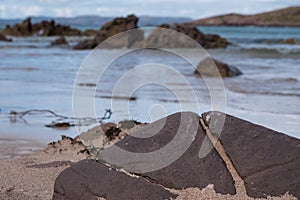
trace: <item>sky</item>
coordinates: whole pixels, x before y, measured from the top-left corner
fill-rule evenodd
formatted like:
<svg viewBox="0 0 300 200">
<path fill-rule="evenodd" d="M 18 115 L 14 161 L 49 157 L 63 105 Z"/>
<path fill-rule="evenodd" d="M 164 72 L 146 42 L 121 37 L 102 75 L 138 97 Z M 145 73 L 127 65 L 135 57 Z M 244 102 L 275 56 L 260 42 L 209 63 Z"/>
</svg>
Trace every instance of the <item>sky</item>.
<svg viewBox="0 0 300 200">
<path fill-rule="evenodd" d="M 232 13 L 233 12 L 243 14 L 252 14 L 281 8 L 291 6 L 300 6 L 300 0 L 122 0 L 52 0 L 0 0 L 0 18 L 24 18 L 30 16 L 44 16 L 67 17 L 72 17 L 82 15 L 119 16 L 125 16 L 129 14 L 135 14 L 138 16 L 144 15 L 153 16 L 187 17 L 195 19 L 222 14 Z"/>
</svg>

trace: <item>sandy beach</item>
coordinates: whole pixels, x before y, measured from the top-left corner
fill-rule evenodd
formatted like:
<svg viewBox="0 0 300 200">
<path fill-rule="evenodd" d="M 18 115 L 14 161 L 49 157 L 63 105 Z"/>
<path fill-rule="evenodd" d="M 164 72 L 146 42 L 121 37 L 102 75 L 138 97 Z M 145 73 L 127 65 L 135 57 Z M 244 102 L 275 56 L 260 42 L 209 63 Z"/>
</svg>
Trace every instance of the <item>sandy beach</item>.
<svg viewBox="0 0 300 200">
<path fill-rule="evenodd" d="M 69 167 L 78 161 L 88 158 L 93 159 L 93 158 L 87 151 L 78 138 L 74 139 L 63 136 L 61 140 L 49 143 L 47 147 L 42 150 L 28 150 L 30 143 L 2 139 L 1 147 L 5 152 L 6 158 L 2 158 L 0 161 L 0 199 L 52 199 L 54 188 L 54 184 L 57 177 L 63 170 Z M 227 195 L 216 193 L 212 184 L 201 190 L 198 188 L 187 188 L 183 190 L 176 190 L 169 188 L 164 188 L 177 196 L 176 200 L 213 199 L 245 199 L 249 200 L 254 199 L 247 196 L 243 184 L 238 183 L 239 175 L 232 173 L 233 178 L 236 182 L 236 194 L 234 195 L 227 194 Z M 277 200 L 282 199 L 298 199 L 286 193 L 284 196 L 276 197 L 268 197 L 267 199 Z M 97 128 L 96 127 L 91 130 L 96 132 Z"/>
<path fill-rule="evenodd" d="M 21 1 L 5 0 L 0 3 L 0 200 L 70 200 L 84 199 L 117 200 L 159 200 L 164 199 L 181 200 L 214 199 L 219 200 L 236 199 L 241 200 L 264 199 L 281 200 L 300 199 L 300 100 L 300 2 L 261 1 L 249 2 L 199 1 L 182 2 L 176 1 L 139 2 L 121 3 L 116 1 L 102 2 L 62 0 L 58 1 L 38 0 Z"/>
<path fill-rule="evenodd" d="M 72 140 L 67 138 L 56 143 L 49 144 L 48 146 L 42 150 L 28 150 L 30 143 L 20 143 L 17 139 L 16 141 L 10 140 L 1 140 L 1 150 L 5 150 L 6 158 L 0 160 L 0 199 L 51 199 L 53 191 L 55 179 L 59 173 L 69 166 L 73 163 L 87 157 L 88 154 L 79 152 L 85 148 L 77 143 L 72 144 Z"/>
</svg>

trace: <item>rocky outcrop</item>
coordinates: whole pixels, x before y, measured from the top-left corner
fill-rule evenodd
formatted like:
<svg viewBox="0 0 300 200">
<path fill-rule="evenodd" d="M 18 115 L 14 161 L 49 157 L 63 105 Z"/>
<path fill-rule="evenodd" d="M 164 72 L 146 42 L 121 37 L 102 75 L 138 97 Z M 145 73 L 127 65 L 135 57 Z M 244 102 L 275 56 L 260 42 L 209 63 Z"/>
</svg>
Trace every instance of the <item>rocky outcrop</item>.
<svg viewBox="0 0 300 200">
<path fill-rule="evenodd" d="M 59 35 L 64 36 L 62 35 L 68 36 L 81 35 L 81 31 L 80 30 L 71 28 L 71 27 L 58 24 L 56 24 L 54 20 L 50 21 L 43 21 L 39 23 L 33 24 L 31 22 L 31 18 L 27 18 L 22 22 L 20 24 L 18 23 L 12 26 L 7 25 L 1 32 L 2 33 L 6 35 L 19 36 L 31 36 L 35 35 L 44 36 L 52 36 Z"/>
<path fill-rule="evenodd" d="M 86 40 L 81 42 L 74 47 L 74 49 L 90 49 L 94 48 L 99 44 L 111 36 L 115 36 L 115 38 L 106 42 L 100 47 L 105 48 L 119 48 L 123 47 L 130 48 L 132 47 L 137 48 L 147 47 L 152 48 L 191 48 L 195 47 L 199 44 L 205 48 L 223 48 L 227 47 L 230 43 L 225 39 L 217 35 L 211 34 L 204 34 L 197 29 L 196 27 L 179 24 L 170 25 L 168 24 L 163 24 L 158 28 L 153 30 L 149 36 L 145 40 L 143 30 L 137 29 L 138 18 L 132 15 L 125 18 L 117 18 L 112 21 L 107 23 L 103 25 L 101 29 L 97 34 L 92 40 Z M 135 31 L 128 33 L 129 34 L 124 33 L 120 35 L 117 34 L 131 29 L 136 29 Z M 174 30 L 183 34 L 179 35 L 178 33 L 174 32 L 167 31 L 166 29 Z M 192 38 L 193 40 L 189 39 Z"/>
<path fill-rule="evenodd" d="M 239 69 L 233 66 L 228 66 L 230 65 L 221 62 L 215 59 L 214 59 L 207 57 L 198 64 L 197 68 L 194 73 L 202 76 L 219 77 L 217 76 L 226 77 L 231 77 L 241 75 L 242 73 Z"/>
<path fill-rule="evenodd" d="M 12 39 L 7 38 L 6 36 L 0 33 L 0 41 L 8 42 L 12 42 Z"/>
<path fill-rule="evenodd" d="M 231 197 L 229 194 L 236 194 L 239 199 L 248 199 L 248 196 L 258 198 L 265 198 L 269 196 L 281 196 L 288 193 L 295 197 L 300 198 L 300 173 L 299 169 L 300 161 L 300 140 L 286 135 L 226 114 L 218 112 L 203 113 L 201 118 L 196 114 L 188 112 L 174 114 L 143 127 L 135 130 L 114 145 L 127 153 L 123 155 L 121 151 L 115 151 L 113 145 L 96 153 L 97 161 L 90 159 L 80 161 L 64 171 L 57 177 L 54 188 L 53 200 L 68 199 L 99 199 L 103 198 L 108 200 L 121 199 L 174 199 L 177 195 L 174 189 L 180 190 L 190 188 L 199 189 L 207 187 L 212 184 L 215 191 L 222 194 L 227 194 L 227 199 Z M 204 157 L 199 157 L 199 153 L 202 149 L 203 145 L 210 150 Z M 112 124 L 104 126 L 103 130 L 109 130 L 116 125 Z M 138 154 L 142 155 L 143 160 L 131 159 Z M 222 127 L 221 135 L 215 131 Z M 158 152 L 149 156 L 146 153 Z M 152 160 L 159 155 L 161 159 Z M 154 167 L 156 170 L 148 170 Z M 231 199 L 237 199 L 233 195 Z M 168 163 L 169 158 L 173 161 Z M 174 143 L 177 139 L 179 143 Z M 162 164 L 167 161 L 167 165 Z"/>
<path fill-rule="evenodd" d="M 249 25 L 256 26 L 281 26 L 300 27 L 300 16 L 299 14 L 300 10 L 300 7 L 291 7 L 264 13 L 253 15 L 230 14 L 218 16 L 202 19 L 196 20 L 185 24 L 196 26 L 200 25 L 219 26 L 251 26 Z"/>
<path fill-rule="evenodd" d="M 227 47 L 230 43 L 225 39 L 217 35 L 211 34 L 204 34 L 198 30 L 195 26 L 193 26 L 178 24 L 171 25 L 167 24 L 163 24 L 158 28 L 153 30 L 145 42 L 146 46 L 158 48 L 162 47 L 165 48 L 192 48 L 197 47 L 197 43 L 201 45 L 202 47 L 207 48 L 223 48 Z M 173 30 L 184 34 L 181 35 L 173 32 L 165 31 L 159 28 L 164 28 Z"/>
<path fill-rule="evenodd" d="M 53 41 L 51 43 L 52 46 L 63 45 L 68 45 L 68 43 L 64 36 L 62 36 Z"/>
<path fill-rule="evenodd" d="M 130 15 L 124 18 L 116 18 L 113 20 L 103 25 L 100 30 L 94 38 L 90 40 L 85 40 L 77 44 L 74 48 L 75 49 L 90 49 L 95 48 L 95 47 L 106 39 L 117 34 L 128 30 L 137 28 L 138 17 L 134 16 L 135 15 Z M 143 40 L 143 31 L 140 30 L 137 34 L 133 35 L 131 34 L 127 34 L 129 35 L 124 34 L 118 38 L 116 38 L 113 40 L 109 42 L 107 42 L 105 47 L 110 48 L 117 48 L 126 47 L 128 48 L 132 46 L 135 41 L 138 41 Z"/>
</svg>

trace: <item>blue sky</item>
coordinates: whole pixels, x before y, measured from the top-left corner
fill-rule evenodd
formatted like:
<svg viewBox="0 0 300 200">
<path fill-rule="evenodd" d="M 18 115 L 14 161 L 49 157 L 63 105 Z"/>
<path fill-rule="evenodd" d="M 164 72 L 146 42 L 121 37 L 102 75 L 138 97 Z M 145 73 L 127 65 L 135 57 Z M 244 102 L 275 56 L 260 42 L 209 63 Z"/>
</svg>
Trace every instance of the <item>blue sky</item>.
<svg viewBox="0 0 300 200">
<path fill-rule="evenodd" d="M 245 14 L 251 14 L 280 8 L 290 6 L 300 5 L 300 0 L 148 0 L 150 1 L 142 0 L 97 0 L 93 1 L 89 0 L 0 0 L 0 18 L 24 18 L 28 16 L 64 16 L 69 17 L 81 15 L 121 16 L 129 14 L 157 16 L 185 17 L 198 18 L 234 12 Z"/>
</svg>

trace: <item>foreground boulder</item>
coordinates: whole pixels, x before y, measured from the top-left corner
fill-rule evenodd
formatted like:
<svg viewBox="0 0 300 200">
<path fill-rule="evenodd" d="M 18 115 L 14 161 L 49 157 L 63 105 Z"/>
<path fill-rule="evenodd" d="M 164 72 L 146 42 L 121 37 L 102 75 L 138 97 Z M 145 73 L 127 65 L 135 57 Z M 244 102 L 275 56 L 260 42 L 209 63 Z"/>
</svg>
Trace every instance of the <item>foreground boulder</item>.
<svg viewBox="0 0 300 200">
<path fill-rule="evenodd" d="M 126 152 L 139 153 L 144 153 L 156 151 L 169 144 L 177 134 L 179 142 L 189 141 L 186 151 L 182 150 L 185 145 L 173 146 L 172 151 L 165 155 L 158 153 L 153 157 L 160 156 L 163 158 L 152 162 L 152 158 L 145 158 L 145 163 L 141 163 L 124 156 L 115 154 L 111 147 L 99 152 L 96 154 L 100 162 L 90 161 L 83 161 L 66 170 L 57 178 L 54 190 L 54 199 L 73 199 L 74 195 L 81 196 L 87 194 L 92 195 L 94 199 L 98 195 L 107 199 L 118 199 L 114 197 L 117 194 L 119 199 L 168 199 L 173 196 L 158 188 L 174 188 L 179 190 L 190 187 L 205 188 L 210 184 L 214 184 L 214 189 L 218 192 L 224 194 L 234 194 L 235 190 L 233 180 L 222 159 L 214 149 L 204 158 L 198 158 L 199 150 L 206 135 L 199 124 L 199 116 L 193 113 L 177 113 L 135 130 L 115 144 Z M 171 154 L 179 156 L 170 163 L 165 168 L 163 162 L 171 157 Z M 133 178 L 117 171 L 119 169 L 125 169 L 129 173 L 139 178 Z M 146 138 L 139 138 L 131 136 L 136 134 L 142 137 L 149 134 L 155 134 L 154 136 Z M 144 167 L 154 167 L 155 171 L 149 171 L 143 172 Z M 111 153 L 116 156 L 113 161 L 109 161 Z M 143 183 L 146 180 L 155 186 L 149 186 Z M 131 185 L 134 179 L 136 186 Z M 108 166 L 113 166 L 110 170 Z M 105 165 L 100 163 L 106 163 Z"/>
<path fill-rule="evenodd" d="M 209 34 L 204 34 L 198 30 L 195 26 L 191 26 L 180 24 L 168 25 L 170 24 L 163 24 L 158 28 L 153 30 L 149 36 L 146 41 L 146 46 L 152 46 L 158 48 L 162 47 L 165 48 L 192 48 L 196 47 L 197 43 L 201 45 L 202 47 L 207 48 L 223 48 L 227 47 L 230 43 L 225 39 L 217 35 Z M 185 34 L 183 35 L 179 35 L 175 33 L 171 33 L 167 31 L 164 31 L 160 28 L 164 28 L 173 30 Z M 193 42 L 188 38 L 191 38 L 198 43 Z M 176 34 L 176 36 L 172 37 L 173 36 L 169 34 Z"/>
<path fill-rule="evenodd" d="M 300 198 L 300 174 L 299 170 L 300 160 L 300 140 L 228 115 L 218 112 L 204 113 L 201 118 L 196 114 L 188 112 L 174 114 L 145 126 L 134 130 L 113 146 L 94 152 L 97 160 L 83 160 L 66 169 L 57 177 L 54 188 L 53 199 L 99 199 L 103 198 L 108 200 L 117 199 L 173 199 L 179 194 L 170 189 L 182 190 L 189 188 L 203 189 L 213 183 L 216 193 L 227 194 L 228 199 L 230 194 L 235 194 L 239 186 L 234 185 L 233 178 L 239 175 L 249 197 L 282 196 L 288 192 L 295 197 Z M 219 141 L 227 157 L 215 149 L 206 135 L 210 132 L 216 136 L 216 127 L 222 127 L 221 121 L 225 115 L 225 123 Z M 205 157 L 199 157 L 199 151 L 203 146 L 212 148 Z M 247 199 L 247 196 L 236 196 L 242 199 Z M 232 167 L 236 170 L 237 174 L 232 173 Z M 137 159 L 133 159 L 137 155 L 142 155 Z M 232 166 L 228 166 L 228 158 L 230 161 Z M 170 158 L 172 162 L 167 163 Z M 199 120 L 204 123 L 199 124 Z"/>
<path fill-rule="evenodd" d="M 8 25 L 7 25 L 5 29 L 1 30 L 1 34 L 2 33 L 6 35 L 19 36 L 34 36 L 32 35 L 47 36 L 64 35 L 68 36 L 81 35 L 81 31 L 80 30 L 71 28 L 71 27 L 58 24 L 56 24 L 54 20 L 48 21 L 43 21 L 39 23 L 32 24 L 31 19 L 32 18 L 27 18 L 19 24 L 19 23 L 16 24 L 12 26 Z"/>
<path fill-rule="evenodd" d="M 194 73 L 203 76 L 219 77 L 217 76 L 226 77 L 231 77 L 241 75 L 242 73 L 239 69 L 233 66 L 228 66 L 230 65 L 221 62 L 215 59 L 213 59 L 206 57 L 208 58 L 206 58 L 198 64 L 197 68 Z"/>
<path fill-rule="evenodd" d="M 130 15 L 124 18 L 116 18 L 112 21 L 108 22 L 102 26 L 100 30 L 94 38 L 90 40 L 85 40 L 77 44 L 74 48 L 75 49 L 92 49 L 96 47 L 96 46 L 108 38 L 113 36 L 117 34 L 128 30 L 137 28 L 138 19 L 135 15 Z M 123 36 L 119 38 L 117 38 L 108 44 L 110 45 L 106 47 L 108 48 L 118 48 L 125 47 L 129 48 L 133 45 L 133 41 L 138 41 L 143 40 L 143 31 L 140 30 L 134 35 Z"/>
<path fill-rule="evenodd" d="M 0 41 L 8 42 L 12 42 L 12 39 L 7 38 L 6 36 L 0 33 Z"/>
</svg>

